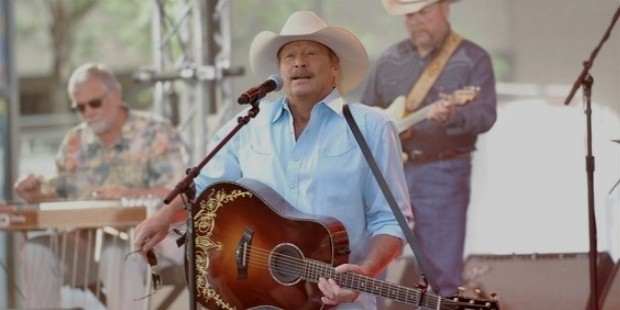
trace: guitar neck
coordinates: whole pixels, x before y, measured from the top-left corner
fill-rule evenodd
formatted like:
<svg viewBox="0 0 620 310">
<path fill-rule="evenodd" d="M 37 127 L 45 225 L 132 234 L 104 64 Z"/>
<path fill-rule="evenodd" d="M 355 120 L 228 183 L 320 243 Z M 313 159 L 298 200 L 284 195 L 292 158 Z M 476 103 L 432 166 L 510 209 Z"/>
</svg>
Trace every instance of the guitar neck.
<svg viewBox="0 0 620 310">
<path fill-rule="evenodd" d="M 355 291 L 362 292 L 392 300 L 402 302 L 407 304 L 416 305 L 421 308 L 434 309 L 458 309 L 453 301 L 440 297 L 429 294 L 418 289 L 410 288 L 369 277 L 349 272 L 345 273 L 336 273 L 331 265 L 315 260 L 306 260 L 304 278 L 308 281 L 318 283 L 319 277 L 334 279 L 341 287 Z"/>
<path fill-rule="evenodd" d="M 396 126 L 400 134 L 409 128 L 425 120 L 427 114 L 431 107 L 430 105 L 419 109 L 412 113 L 404 117 L 396 122 Z"/>
</svg>

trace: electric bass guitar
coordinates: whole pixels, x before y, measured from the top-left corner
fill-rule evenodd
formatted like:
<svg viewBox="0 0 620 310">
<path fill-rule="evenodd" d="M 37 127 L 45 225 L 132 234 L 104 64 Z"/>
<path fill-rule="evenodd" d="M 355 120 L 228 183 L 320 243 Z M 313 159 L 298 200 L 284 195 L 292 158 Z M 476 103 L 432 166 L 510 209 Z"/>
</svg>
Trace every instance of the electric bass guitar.
<svg viewBox="0 0 620 310">
<path fill-rule="evenodd" d="M 403 132 L 409 128 L 425 120 L 431 105 L 428 105 L 412 112 L 407 111 L 406 106 L 406 96 L 398 96 L 387 108 L 383 109 L 379 108 L 395 122 L 399 133 Z M 469 86 L 464 88 L 457 90 L 447 97 L 446 100 L 442 101 L 445 106 L 450 106 L 463 105 L 477 98 L 480 88 L 475 86 Z"/>
<path fill-rule="evenodd" d="M 413 288 L 409 288 L 354 273 L 335 274 L 333 267 L 347 262 L 350 251 L 347 233 L 342 223 L 333 218 L 311 216 L 296 210 L 272 189 L 256 180 L 242 179 L 237 182 L 218 182 L 207 188 L 196 200 L 192 212 L 194 227 L 196 301 L 208 309 L 325 309 L 320 299 L 322 295 L 317 284 L 320 277 L 333 279 L 343 288 L 375 295 L 426 309 L 453 309 L 492 310 L 499 309 L 497 300 L 466 299 L 461 297 L 445 298 Z"/>
</svg>

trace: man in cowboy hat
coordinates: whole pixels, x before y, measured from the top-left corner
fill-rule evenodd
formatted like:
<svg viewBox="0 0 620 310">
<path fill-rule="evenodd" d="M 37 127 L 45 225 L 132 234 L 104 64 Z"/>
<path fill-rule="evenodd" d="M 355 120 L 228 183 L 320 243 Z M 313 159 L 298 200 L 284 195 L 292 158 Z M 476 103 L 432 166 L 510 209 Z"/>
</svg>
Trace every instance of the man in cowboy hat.
<svg viewBox="0 0 620 310">
<path fill-rule="evenodd" d="M 423 121 L 401 133 L 401 141 L 406 160 L 404 167 L 415 219 L 414 233 L 421 250 L 428 259 L 430 271 L 441 294 L 445 296 L 453 294 L 462 283 L 462 272 L 467 208 L 470 196 L 471 154 L 475 149 L 477 136 L 491 128 L 496 120 L 496 98 L 494 76 L 490 57 L 487 52 L 473 42 L 463 39 L 452 30 L 448 19 L 451 0 L 381 0 L 388 14 L 403 15 L 409 37 L 388 48 L 377 60 L 364 89 L 361 101 L 369 105 L 387 107 L 399 96 L 406 96 L 406 115 L 425 107 L 427 121 Z M 472 86 L 476 95 L 457 106 L 452 99 L 458 98 L 459 90 Z"/>
<path fill-rule="evenodd" d="M 250 66 L 260 78 L 277 73 L 281 76 L 285 95 L 272 102 L 264 101 L 260 103 L 260 113 L 230 140 L 194 180 L 198 194 L 216 180 L 247 178 L 258 180 L 272 188 L 295 208 L 307 214 L 332 217 L 344 224 L 351 245 L 349 263 L 335 267 L 338 273 L 350 271 L 367 276 L 374 276 L 383 270 L 402 249 L 404 236 L 363 155 L 343 115 L 344 102 L 341 95 L 353 89 L 364 79 L 368 66 L 368 59 L 365 49 L 355 36 L 343 28 L 327 26 L 314 12 L 302 11 L 291 14 L 279 34 L 267 31 L 259 33 L 250 46 Z M 392 123 L 376 110 L 353 102 L 349 107 L 400 207 L 408 211 L 409 203 L 401 162 L 398 136 Z M 339 309 L 371 309 L 375 307 L 374 297 L 342 288 L 334 280 L 321 277 L 318 284 L 307 283 L 308 291 L 314 284 L 320 289 L 319 296 L 305 296 L 303 309 L 310 302 L 338 305 Z M 184 212 L 179 197 L 137 227 L 134 245 L 143 251 L 150 249 L 165 235 L 172 220 Z M 264 279 L 264 286 L 252 288 L 252 294 L 274 299 L 264 303 L 288 309 L 303 308 L 290 302 L 296 295 L 263 290 L 275 280 Z M 211 143 L 213 147 L 238 124 L 235 118 L 217 132 Z M 224 304 L 233 301 L 218 295 Z M 234 299 L 242 298 L 237 291 Z"/>
</svg>

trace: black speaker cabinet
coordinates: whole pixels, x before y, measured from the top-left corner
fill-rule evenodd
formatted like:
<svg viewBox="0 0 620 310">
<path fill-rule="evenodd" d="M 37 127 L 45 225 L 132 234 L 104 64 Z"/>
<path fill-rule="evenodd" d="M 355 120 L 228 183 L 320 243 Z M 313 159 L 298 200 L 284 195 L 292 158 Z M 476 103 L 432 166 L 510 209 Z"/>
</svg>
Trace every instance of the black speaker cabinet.
<svg viewBox="0 0 620 310">
<path fill-rule="evenodd" d="M 620 261 L 618 261 L 615 266 L 614 269 L 609 277 L 605 286 L 602 294 L 600 297 L 601 302 L 600 307 L 601 310 L 616 310 L 620 309 Z"/>
<path fill-rule="evenodd" d="M 589 253 L 565 253 L 563 254 L 524 254 L 502 255 L 470 255 L 466 260 L 464 270 L 465 287 L 469 289 L 480 289 L 483 297 L 492 292 L 497 292 L 502 310 L 515 310 L 538 309 L 584 310 L 588 308 L 590 294 Z M 597 283 L 600 297 L 614 266 L 609 253 L 598 253 L 597 272 L 598 270 Z M 619 292 L 617 282 L 610 289 Z M 612 299 L 617 298 L 620 293 L 615 293 Z M 617 307 L 608 309 L 620 309 Z"/>
</svg>

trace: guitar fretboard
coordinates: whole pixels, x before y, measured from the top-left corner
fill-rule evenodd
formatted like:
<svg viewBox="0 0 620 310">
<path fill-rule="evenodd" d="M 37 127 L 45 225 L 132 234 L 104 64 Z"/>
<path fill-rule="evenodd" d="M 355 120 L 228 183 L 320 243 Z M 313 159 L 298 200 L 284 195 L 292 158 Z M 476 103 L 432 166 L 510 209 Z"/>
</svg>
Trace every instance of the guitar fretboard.
<svg viewBox="0 0 620 310">
<path fill-rule="evenodd" d="M 341 287 L 352 290 L 366 293 L 401 302 L 418 306 L 418 307 L 430 309 L 458 309 L 458 306 L 450 300 L 426 293 L 421 290 L 402 286 L 388 282 L 350 272 L 344 273 L 336 273 L 331 265 L 319 261 L 311 260 L 306 260 L 304 276 L 306 280 L 317 283 L 320 277 L 334 279 Z"/>
</svg>

